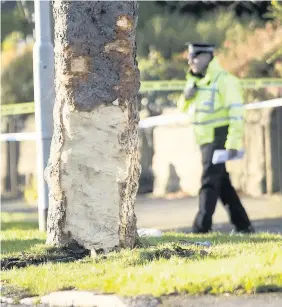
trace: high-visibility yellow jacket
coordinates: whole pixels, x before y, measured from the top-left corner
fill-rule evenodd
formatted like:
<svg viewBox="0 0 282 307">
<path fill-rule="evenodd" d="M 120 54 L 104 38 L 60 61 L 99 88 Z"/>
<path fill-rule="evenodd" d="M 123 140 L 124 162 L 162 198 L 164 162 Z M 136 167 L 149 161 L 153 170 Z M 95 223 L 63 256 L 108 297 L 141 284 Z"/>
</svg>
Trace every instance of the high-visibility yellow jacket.
<svg viewBox="0 0 282 307">
<path fill-rule="evenodd" d="M 244 114 L 243 99 L 243 93 L 239 79 L 223 70 L 215 57 L 209 64 L 205 77 L 201 78 L 196 77 L 188 73 L 186 77 L 187 81 L 186 86 L 192 86 L 196 83 L 197 89 L 196 93 L 192 98 L 187 100 L 182 93 L 177 105 L 182 112 L 191 112 L 194 126 L 196 141 L 199 145 L 214 142 L 214 129 L 218 127 L 229 126 L 227 140 L 225 144 L 225 149 L 242 149 L 243 145 L 243 135 L 244 123 L 243 118 Z"/>
</svg>

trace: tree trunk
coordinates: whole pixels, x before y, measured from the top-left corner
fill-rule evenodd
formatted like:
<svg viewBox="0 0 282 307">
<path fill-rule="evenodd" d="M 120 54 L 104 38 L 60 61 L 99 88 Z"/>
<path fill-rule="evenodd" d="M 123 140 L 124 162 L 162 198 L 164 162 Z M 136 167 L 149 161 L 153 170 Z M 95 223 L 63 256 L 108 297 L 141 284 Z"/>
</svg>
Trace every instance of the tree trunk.
<svg viewBox="0 0 282 307">
<path fill-rule="evenodd" d="M 137 95 L 139 88 L 139 71 L 137 66 L 135 36 L 138 13 L 138 4 L 134 1 L 125 2 L 121 1 L 54 1 L 55 36 L 55 70 L 56 98 L 54 110 L 54 129 L 49 164 L 46 170 L 46 177 L 50 190 L 47 237 L 47 244 L 62 246 L 75 242 L 87 249 L 109 251 L 117 247 L 134 247 L 137 238 L 136 219 L 134 208 L 140 173 L 138 158 L 138 126 L 139 118 L 137 100 Z"/>
</svg>

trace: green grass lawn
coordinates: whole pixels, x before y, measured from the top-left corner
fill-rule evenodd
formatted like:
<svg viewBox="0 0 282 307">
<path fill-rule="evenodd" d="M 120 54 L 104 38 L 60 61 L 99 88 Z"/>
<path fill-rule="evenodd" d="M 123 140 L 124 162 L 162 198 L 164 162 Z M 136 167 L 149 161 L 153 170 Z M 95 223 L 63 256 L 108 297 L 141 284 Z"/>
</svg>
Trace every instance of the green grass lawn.
<svg viewBox="0 0 282 307">
<path fill-rule="evenodd" d="M 234 294 L 282 291 L 282 236 L 264 233 L 244 236 L 237 235 L 231 236 L 225 234 L 213 233 L 206 235 L 191 235 L 172 233 L 167 233 L 163 237 L 142 239 L 142 246 L 133 250 L 127 250 L 111 253 L 106 256 L 99 256 L 95 259 L 87 257 L 72 263 L 48 263 L 36 266 L 32 265 L 24 268 L 15 268 L 1 272 L 1 277 L 4 288 L 3 296 L 9 293 L 23 293 L 31 295 L 43 295 L 57 290 L 70 289 L 91 290 L 103 293 L 116 293 L 123 295 L 151 294 L 157 296 L 171 293 L 208 294 L 236 293 Z M 2 214 L 2 247 L 1 256 L 2 260 L 13 257 L 34 258 L 50 254 L 50 249 L 44 245 L 46 235 L 37 230 L 37 223 L 23 221 L 24 215 Z M 183 240 L 188 242 L 195 241 L 211 241 L 212 245 L 209 249 L 192 245 L 184 245 Z"/>
</svg>

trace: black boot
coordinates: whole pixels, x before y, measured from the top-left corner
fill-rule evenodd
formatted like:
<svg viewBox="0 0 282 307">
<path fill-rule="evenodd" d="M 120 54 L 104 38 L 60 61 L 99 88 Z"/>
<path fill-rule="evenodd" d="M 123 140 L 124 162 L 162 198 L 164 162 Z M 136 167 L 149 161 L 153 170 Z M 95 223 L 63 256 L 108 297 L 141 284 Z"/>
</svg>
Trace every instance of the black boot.
<svg viewBox="0 0 282 307">
<path fill-rule="evenodd" d="M 251 226 L 253 225 L 250 225 L 246 228 L 242 229 L 238 229 L 238 228 L 235 230 L 233 229 L 230 234 L 250 234 L 255 233 L 255 231 L 253 227 Z"/>
</svg>

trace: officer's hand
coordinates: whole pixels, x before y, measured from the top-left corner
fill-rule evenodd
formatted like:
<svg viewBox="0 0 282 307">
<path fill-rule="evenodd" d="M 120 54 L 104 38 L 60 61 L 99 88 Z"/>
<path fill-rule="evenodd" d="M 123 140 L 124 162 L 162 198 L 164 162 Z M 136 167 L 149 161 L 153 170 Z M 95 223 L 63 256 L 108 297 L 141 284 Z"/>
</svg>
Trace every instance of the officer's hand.
<svg viewBox="0 0 282 307">
<path fill-rule="evenodd" d="M 197 88 L 195 84 L 193 87 L 186 87 L 183 92 L 185 99 L 190 99 L 195 95 Z"/>
<path fill-rule="evenodd" d="M 228 154 L 228 158 L 231 159 L 237 156 L 238 150 L 233 149 L 229 149 L 227 150 Z"/>
</svg>

